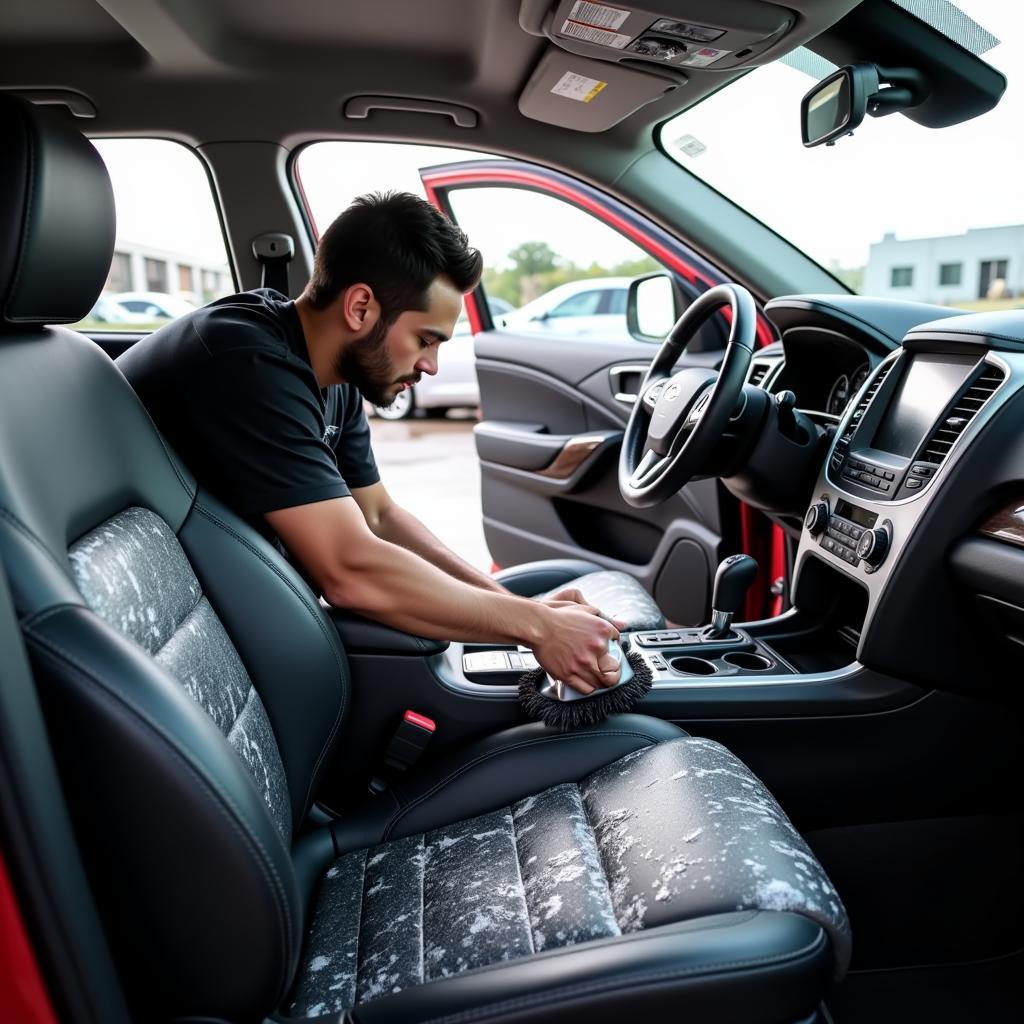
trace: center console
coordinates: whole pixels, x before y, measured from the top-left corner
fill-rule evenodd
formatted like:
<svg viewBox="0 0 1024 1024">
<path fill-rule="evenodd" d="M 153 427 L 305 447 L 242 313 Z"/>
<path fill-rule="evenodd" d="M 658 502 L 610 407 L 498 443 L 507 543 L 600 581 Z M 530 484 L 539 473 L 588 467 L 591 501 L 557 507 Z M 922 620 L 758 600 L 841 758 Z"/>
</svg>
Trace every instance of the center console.
<svg viewBox="0 0 1024 1024">
<path fill-rule="evenodd" d="M 815 497 L 805 516 L 795 564 L 793 594 L 798 607 L 818 602 L 843 579 L 854 582 L 868 594 L 862 636 L 868 633 L 883 592 L 890 583 L 908 543 L 973 440 L 1017 386 L 1024 371 L 1024 352 L 999 347 L 998 339 L 951 330 L 945 321 L 911 331 L 900 348 L 877 366 L 842 419 L 815 488 Z"/>
</svg>

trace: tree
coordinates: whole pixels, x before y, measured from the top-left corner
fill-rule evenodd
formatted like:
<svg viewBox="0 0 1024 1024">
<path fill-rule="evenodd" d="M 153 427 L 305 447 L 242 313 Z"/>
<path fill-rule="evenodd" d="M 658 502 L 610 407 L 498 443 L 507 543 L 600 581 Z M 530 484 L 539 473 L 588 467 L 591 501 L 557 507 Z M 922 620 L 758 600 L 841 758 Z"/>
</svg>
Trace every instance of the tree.
<svg viewBox="0 0 1024 1024">
<path fill-rule="evenodd" d="M 514 249 L 508 253 L 508 257 L 513 263 L 518 276 L 527 277 L 554 270 L 558 265 L 559 259 L 557 254 L 545 241 L 527 241 L 520 244 Z"/>
</svg>

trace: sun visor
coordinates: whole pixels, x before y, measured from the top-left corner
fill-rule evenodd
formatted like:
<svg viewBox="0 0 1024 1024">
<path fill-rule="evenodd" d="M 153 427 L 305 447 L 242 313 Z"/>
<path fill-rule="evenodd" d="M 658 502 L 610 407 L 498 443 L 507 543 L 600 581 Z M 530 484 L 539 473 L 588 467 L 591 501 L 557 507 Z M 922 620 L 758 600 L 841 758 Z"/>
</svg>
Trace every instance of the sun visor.
<svg viewBox="0 0 1024 1024">
<path fill-rule="evenodd" d="M 541 60 L 519 98 L 519 110 L 526 117 L 558 126 L 585 132 L 601 132 L 611 127 L 641 107 L 676 89 L 685 79 L 678 75 L 671 79 L 607 62 L 576 56 L 551 45 Z"/>
<path fill-rule="evenodd" d="M 641 4 L 593 2 L 589 0 L 522 0 L 519 23 L 526 31 L 545 36 L 560 49 L 600 60 L 686 72 L 690 70 L 725 70 L 757 63 L 757 57 L 784 37 L 797 21 L 791 9 L 761 0 L 642 0 Z"/>
</svg>

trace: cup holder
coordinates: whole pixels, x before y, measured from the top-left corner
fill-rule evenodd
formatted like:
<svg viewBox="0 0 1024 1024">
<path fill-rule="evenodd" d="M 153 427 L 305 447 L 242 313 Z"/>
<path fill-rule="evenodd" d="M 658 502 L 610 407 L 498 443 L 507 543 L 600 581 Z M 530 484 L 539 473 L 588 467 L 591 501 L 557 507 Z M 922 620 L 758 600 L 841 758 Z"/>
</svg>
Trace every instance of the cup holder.
<svg viewBox="0 0 1024 1024">
<path fill-rule="evenodd" d="M 685 656 L 672 659 L 670 663 L 674 670 L 685 674 L 706 676 L 715 674 L 717 670 L 714 664 L 701 658 Z"/>
<path fill-rule="evenodd" d="M 747 671 L 765 671 L 773 667 L 773 662 L 768 658 L 760 654 L 748 652 L 731 652 L 724 655 L 722 660 L 734 667 Z M 695 660 L 693 659 L 679 659 L 683 660 Z"/>
</svg>

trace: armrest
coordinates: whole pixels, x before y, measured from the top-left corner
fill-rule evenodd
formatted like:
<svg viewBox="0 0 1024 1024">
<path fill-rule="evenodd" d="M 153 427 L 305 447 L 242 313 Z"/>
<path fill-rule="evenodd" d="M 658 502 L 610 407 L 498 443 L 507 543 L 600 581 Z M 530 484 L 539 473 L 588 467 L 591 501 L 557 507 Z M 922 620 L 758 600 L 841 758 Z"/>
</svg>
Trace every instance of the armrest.
<svg viewBox="0 0 1024 1024">
<path fill-rule="evenodd" d="M 440 653 L 448 648 L 450 642 L 425 638 L 406 633 L 347 610 L 331 607 L 328 612 L 344 647 L 348 655 L 383 655 L 421 657 Z"/>
</svg>

